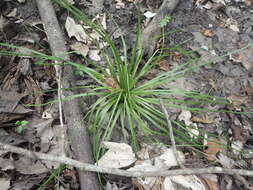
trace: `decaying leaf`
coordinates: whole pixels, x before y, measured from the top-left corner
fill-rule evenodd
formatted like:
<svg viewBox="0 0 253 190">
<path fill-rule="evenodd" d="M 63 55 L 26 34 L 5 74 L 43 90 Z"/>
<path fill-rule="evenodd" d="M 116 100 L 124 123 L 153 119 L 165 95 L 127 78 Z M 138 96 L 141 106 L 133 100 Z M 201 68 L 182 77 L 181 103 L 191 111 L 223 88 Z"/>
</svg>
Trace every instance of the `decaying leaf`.
<svg viewBox="0 0 253 190">
<path fill-rule="evenodd" d="M 25 83 L 28 90 L 29 94 L 30 101 L 29 104 L 33 104 L 40 105 L 42 104 L 44 99 L 43 96 L 43 92 L 39 84 L 38 80 L 31 78 L 33 77 L 27 76 L 24 80 Z M 39 113 L 41 114 L 43 110 L 44 109 L 40 106 L 36 106 L 35 108 L 38 112 Z"/>
<path fill-rule="evenodd" d="M 46 173 L 38 175 L 33 175 L 31 178 L 31 175 L 23 176 L 25 175 L 19 176 L 21 177 L 17 179 L 12 181 L 11 188 L 13 190 L 30 190 L 35 188 L 33 187 L 35 187 L 43 181 L 48 174 Z"/>
<path fill-rule="evenodd" d="M 251 6 L 252 4 L 252 0 L 244 0 L 244 2 L 247 6 Z"/>
<path fill-rule="evenodd" d="M 48 120 L 42 119 L 34 119 L 30 121 L 29 122 L 27 126 L 29 127 L 27 128 L 32 128 L 36 130 L 37 134 L 35 135 L 41 139 L 41 152 L 47 152 L 49 149 L 51 145 L 51 143 L 50 143 L 54 136 L 53 130 L 51 126 L 53 121 L 53 119 L 46 119 Z"/>
<path fill-rule="evenodd" d="M 207 142 L 207 148 L 204 152 L 207 154 L 207 159 L 211 161 L 217 160 L 216 159 L 216 155 L 222 148 L 221 141 L 215 138 L 209 138 L 209 140 Z"/>
<path fill-rule="evenodd" d="M 75 52 L 81 55 L 84 57 L 86 57 L 89 51 L 89 47 L 86 45 L 80 42 L 74 42 L 74 43 L 70 45 L 71 49 L 75 51 L 77 51 Z"/>
<path fill-rule="evenodd" d="M 116 89 L 117 87 L 118 89 L 118 85 L 116 81 L 111 77 L 105 77 L 104 80 L 105 84 L 112 88 Z"/>
<path fill-rule="evenodd" d="M 144 14 L 144 15 L 146 18 L 150 18 L 154 17 L 157 13 L 149 12 L 151 11 L 146 11 Z"/>
<path fill-rule="evenodd" d="M 233 59 L 231 60 L 242 63 L 243 66 L 249 71 L 253 71 L 253 56 L 252 51 L 253 53 L 253 47 L 250 47 L 244 50 L 239 53 L 233 54 L 231 58 Z"/>
<path fill-rule="evenodd" d="M 159 62 L 158 61 L 158 65 L 161 70 L 168 71 L 170 70 L 170 65 L 168 60 L 163 60 Z"/>
<path fill-rule="evenodd" d="M 125 5 L 123 1 L 121 0 L 115 0 L 116 2 L 116 9 L 126 8 L 125 7 Z"/>
<path fill-rule="evenodd" d="M 49 168 L 47 168 L 42 162 L 29 159 L 29 158 L 24 157 L 20 157 L 19 159 L 14 162 L 14 167 L 15 165 L 16 170 L 24 174 L 40 174 L 46 172 L 47 172 L 51 169 Z"/>
<path fill-rule="evenodd" d="M 218 190 L 218 179 L 216 175 L 212 174 L 204 174 L 206 175 L 202 175 L 200 178 L 203 183 L 204 184 L 206 188 L 204 189 L 211 190 Z"/>
<path fill-rule="evenodd" d="M 13 164 L 14 161 L 13 161 L 9 159 L 5 159 L 0 157 L 0 167 L 2 171 L 11 170 L 15 168 Z"/>
<path fill-rule="evenodd" d="M 156 158 L 155 159 L 155 160 L 157 163 L 162 162 L 169 168 L 173 166 L 177 166 L 178 165 L 178 161 L 176 159 L 172 148 L 170 148 L 166 150 L 163 154 Z M 185 161 L 184 154 L 182 152 L 178 151 L 177 150 L 179 158 L 183 164 Z"/>
<path fill-rule="evenodd" d="M 101 51 L 93 49 L 92 49 L 88 51 L 90 52 L 88 54 L 89 58 L 95 61 L 100 61 L 101 59 L 100 55 L 99 57 L 99 52 Z"/>
<path fill-rule="evenodd" d="M 10 180 L 12 179 L 6 178 L 1 178 L 3 177 L 0 178 L 1 190 L 8 190 L 10 187 Z"/>
<path fill-rule="evenodd" d="M 205 190 L 205 187 L 201 180 L 196 176 L 194 175 L 190 175 L 182 176 L 184 175 L 179 175 L 177 176 L 171 176 L 170 179 L 171 179 L 173 183 L 174 182 L 181 185 L 186 188 L 188 188 L 194 190 Z"/>
<path fill-rule="evenodd" d="M 225 168 L 233 168 L 235 164 L 235 161 L 230 158 L 223 153 L 221 153 L 216 157 L 218 158 L 218 162 Z"/>
<path fill-rule="evenodd" d="M 131 146 L 128 145 L 124 143 L 107 142 L 103 142 L 102 145 L 105 148 L 109 149 L 100 159 L 97 163 L 97 165 L 103 167 L 116 168 L 120 168 L 125 167 L 130 165 L 134 162 L 136 161 L 135 154 L 134 154 L 132 149 Z"/>
<path fill-rule="evenodd" d="M 68 16 L 66 20 L 65 27 L 69 37 L 72 38 L 70 37 L 75 37 L 78 41 L 82 42 L 86 42 L 88 39 L 88 35 L 86 33 L 84 29 L 81 25 L 76 23 L 74 19 Z"/>
<path fill-rule="evenodd" d="M 139 190 L 163 190 L 162 186 L 163 188 L 163 185 L 164 177 L 145 177 L 147 178 L 143 178 L 133 179 L 132 183 L 137 187 L 138 187 Z M 170 190 L 168 189 L 164 189 L 165 190 Z"/>
<path fill-rule="evenodd" d="M 241 105 L 246 104 L 248 100 L 248 97 L 246 96 L 244 96 L 233 94 L 231 95 L 227 98 L 233 106 L 237 109 L 239 109 Z"/>
<path fill-rule="evenodd" d="M 231 18 L 229 18 L 225 20 L 224 23 L 225 27 L 227 27 L 236 32 L 240 32 L 239 27 L 237 21 Z"/>
<path fill-rule="evenodd" d="M 203 35 L 207 37 L 213 37 L 214 33 L 211 29 L 204 29 L 202 32 Z"/>
<path fill-rule="evenodd" d="M 191 119 L 191 121 L 199 123 L 210 124 L 215 122 L 209 118 L 208 115 L 205 114 L 201 117 L 193 116 Z"/>
<path fill-rule="evenodd" d="M 214 90 L 217 91 L 218 91 L 218 89 L 215 81 L 211 79 L 210 78 L 209 83 Z"/>
<path fill-rule="evenodd" d="M 186 125 L 190 126 L 192 124 L 191 117 L 191 112 L 186 110 L 182 110 L 182 111 L 178 117 L 179 121 L 184 121 Z"/>
<path fill-rule="evenodd" d="M 25 96 L 25 94 L 21 94 L 16 92 L 17 91 L 12 91 L 0 90 L 0 126 L 3 127 L 7 125 L 6 123 L 10 122 L 11 121 L 23 118 L 25 114 L 33 111 L 33 110 L 25 108 L 25 107 L 19 104 L 20 99 Z"/>
</svg>

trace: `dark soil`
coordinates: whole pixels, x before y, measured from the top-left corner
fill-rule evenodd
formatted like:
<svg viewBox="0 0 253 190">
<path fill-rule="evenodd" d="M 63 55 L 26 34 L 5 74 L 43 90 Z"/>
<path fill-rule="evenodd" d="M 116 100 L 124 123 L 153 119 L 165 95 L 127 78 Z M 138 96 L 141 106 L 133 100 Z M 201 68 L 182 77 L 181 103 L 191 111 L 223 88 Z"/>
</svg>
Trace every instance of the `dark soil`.
<svg viewBox="0 0 253 190">
<path fill-rule="evenodd" d="M 171 16 L 171 20 L 166 28 L 166 32 L 179 30 L 166 38 L 165 47 L 172 47 L 183 42 L 182 47 L 200 58 L 195 64 L 200 64 L 208 61 L 217 60 L 188 74 L 176 84 L 180 88 L 203 93 L 211 93 L 211 95 L 227 98 L 232 97 L 232 101 L 249 108 L 253 108 L 253 5 L 252 1 L 224 0 L 225 5 L 216 1 L 204 1 L 205 3 L 197 6 L 194 0 L 182 1 Z M 38 60 L 27 57 L 0 56 L 0 141 L 6 143 L 36 151 L 47 153 L 54 153 L 58 151 L 57 127 L 59 123 L 58 105 L 48 105 L 37 107 L 27 107 L 23 104 L 42 104 L 57 98 L 56 92 L 52 90 L 57 88 L 55 72 L 53 67 L 34 64 Z M 0 5 L 0 42 L 8 43 L 30 48 L 39 51 L 50 54 L 49 47 L 38 12 L 35 1 L 31 0 L 21 3 L 15 1 L 1 0 Z M 25 159 L 18 155 L 0 151 L 0 186 L 2 181 L 8 184 L 6 189 L 37 189 L 58 165 Z M 150 0 L 139 0 L 141 7 L 139 12 L 134 3 L 130 1 L 122 0 L 125 6 L 117 9 L 115 0 L 105 0 L 104 9 L 106 15 L 107 31 L 114 39 L 119 47 L 121 46 L 120 35 L 114 22 L 118 24 L 126 40 L 129 51 L 134 43 L 136 26 L 139 14 L 141 18 L 144 29 L 145 25 L 144 11 L 156 12 L 162 1 Z M 253 119 L 252 114 L 226 114 L 222 112 L 208 113 L 208 117 L 216 122 L 209 124 L 197 123 L 197 127 L 219 136 L 226 136 L 230 143 L 241 143 L 241 150 L 251 150 L 253 145 Z M 53 189 L 58 181 L 63 189 L 79 189 L 77 172 L 71 168 L 63 171 L 59 177 L 48 184 L 46 189 Z M 252 178 L 244 178 L 245 181 L 226 175 L 217 175 L 217 189 L 246 189 L 253 183 Z M 217 164 L 194 153 L 188 148 L 182 150 L 187 153 L 187 167 L 203 167 L 212 166 Z M 237 163 L 232 167 L 252 169 L 252 156 L 237 155 L 231 158 Z M 118 189 L 135 189 L 129 179 L 107 176 L 105 180 L 118 185 Z M 72 43 L 72 39 L 68 38 L 64 27 L 66 18 L 69 13 L 55 5 L 58 18 L 65 35 L 68 45 Z M 90 2 L 79 0 L 75 4 L 85 12 L 89 12 Z M 17 132 L 16 121 L 30 121 L 21 133 Z M 172 118 L 177 120 L 182 109 L 169 110 Z M 85 76 L 79 76 L 78 82 L 84 84 L 90 83 Z M 81 56 L 72 56 L 73 60 L 80 63 L 85 62 Z M 232 54 L 230 53 L 248 45 L 252 44 L 249 48 Z M 181 59 L 173 59 L 172 65 L 185 61 Z M 155 74 L 163 72 L 159 65 L 154 72 Z M 12 49 L 0 47 L 1 52 Z M 44 135 L 39 132 L 43 130 L 47 131 Z M 202 114 L 192 114 L 198 117 Z M 215 105 L 202 105 L 206 107 Z M 217 110 L 223 108 L 217 106 Z M 217 56 L 228 55 L 221 57 Z"/>
</svg>

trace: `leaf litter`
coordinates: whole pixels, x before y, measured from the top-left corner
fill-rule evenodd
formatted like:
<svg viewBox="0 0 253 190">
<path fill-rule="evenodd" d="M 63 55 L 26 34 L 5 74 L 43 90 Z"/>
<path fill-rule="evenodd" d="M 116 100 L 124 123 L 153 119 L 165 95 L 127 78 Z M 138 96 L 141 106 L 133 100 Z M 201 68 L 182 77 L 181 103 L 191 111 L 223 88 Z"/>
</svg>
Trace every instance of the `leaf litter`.
<svg viewBox="0 0 253 190">
<path fill-rule="evenodd" d="M 34 83 L 39 86 L 44 83 L 48 85 L 47 89 L 53 89 L 53 80 L 44 76 L 40 77 L 33 64 L 34 60 L 24 57 L 20 61 L 21 69 L 11 73 L 5 77 L 4 85 L 1 80 L 1 88 L 14 94 L 14 99 L 8 96 L 4 100 L 0 115 L 1 119 L 0 123 L 2 128 L 6 133 L 0 137 L 1 141 L 16 145 L 23 145 L 30 142 L 33 148 L 37 148 L 42 152 L 53 153 L 57 155 L 62 155 L 61 147 L 65 143 L 57 141 L 59 131 L 55 131 L 59 126 L 55 125 L 57 118 L 50 113 L 42 119 L 41 116 L 46 111 L 45 107 L 40 111 L 35 108 L 26 107 L 22 104 L 24 101 L 36 102 L 36 97 L 32 95 L 24 95 L 22 90 L 26 88 L 16 82 L 29 75 L 33 78 L 29 94 L 39 91 L 39 88 L 35 88 Z M 209 61 L 222 52 L 226 52 L 229 50 L 234 50 L 240 47 L 241 40 L 248 41 L 252 41 L 248 34 L 252 32 L 251 28 L 246 26 L 247 21 L 239 21 L 237 17 L 243 17 L 244 12 L 251 3 L 251 1 L 247 0 L 236 1 L 240 11 L 235 18 L 228 14 L 225 17 L 220 9 L 227 11 L 228 7 L 235 7 L 234 1 L 221 0 L 223 1 L 195 1 L 199 4 L 195 12 L 189 15 L 189 2 L 179 6 L 171 23 L 175 29 L 178 25 L 186 30 L 190 30 L 196 44 L 189 44 L 188 47 L 201 55 L 207 55 L 199 62 Z M 204 84 L 207 86 L 202 86 L 201 76 L 215 81 L 215 85 L 211 85 L 217 95 L 223 94 L 231 102 L 232 110 L 239 109 L 240 105 L 249 105 L 252 95 L 250 90 L 245 91 L 247 96 L 241 94 L 245 86 L 251 87 L 253 83 L 247 72 L 252 70 L 252 48 L 248 48 L 241 52 L 234 54 L 229 57 L 231 65 L 227 62 L 223 62 L 223 67 L 216 67 L 216 71 L 212 72 L 208 71 L 202 72 L 198 72 L 196 86 L 192 86 L 188 83 L 184 82 L 183 88 L 194 89 L 198 91 L 204 90 L 209 91 L 204 87 L 210 87 L 210 81 Z M 238 133 L 232 130 L 232 149 L 235 155 L 239 155 L 240 151 L 243 150 L 245 138 L 243 127 L 243 121 L 246 117 L 226 120 L 224 117 L 218 114 L 220 123 L 213 122 L 213 115 L 202 115 L 180 110 L 181 116 L 177 118 L 182 120 L 185 124 L 189 124 L 196 131 L 204 126 L 211 126 L 215 129 L 216 126 L 225 124 L 231 120 L 233 124 L 231 128 L 235 125 L 239 131 Z M 66 17 L 66 31 L 70 38 L 71 49 L 75 51 L 83 57 L 87 56 L 95 61 L 101 61 L 100 53 L 87 37 L 86 30 L 92 30 Z M 169 189 L 176 189 L 175 181 L 183 181 L 184 186 L 192 185 L 195 188 L 203 189 L 203 184 L 198 176 L 197 178 L 191 176 L 187 179 L 178 177 L 174 181 L 170 178 L 159 178 L 147 179 L 132 182 L 141 189 L 145 187 L 151 189 L 156 189 L 162 184 Z M 127 149 L 130 153 L 124 158 L 130 157 L 135 165 L 143 165 L 151 169 L 167 166 L 173 159 L 167 160 L 167 157 L 174 158 L 170 149 L 159 154 L 155 153 L 149 154 L 150 150 L 148 147 L 144 154 L 143 160 L 138 159 Z M 234 159 L 228 154 L 224 153 L 223 148 L 213 144 L 206 144 L 207 148 L 208 160 L 214 157 L 224 167 L 234 167 Z M 125 16 L 127 11 L 132 14 L 134 14 L 130 8 L 132 1 L 126 1 L 122 0 L 108 6 L 109 10 L 116 10 L 115 14 L 119 22 L 123 22 L 129 18 Z M 31 126 L 26 128 L 23 135 L 14 135 L 13 130 L 15 121 L 34 117 L 35 113 L 37 122 L 29 121 Z M 45 167 L 27 160 L 22 157 L 15 161 L 29 165 L 31 162 L 36 172 L 42 171 Z M 29 183 L 29 179 L 24 178 L 23 183 L 12 183 L 13 189 L 18 189 L 18 184 L 22 187 L 32 187 L 36 182 Z M 204 177 L 205 181 L 208 185 L 209 189 L 217 189 L 218 182 L 208 177 Z M 241 86 L 230 85 L 234 90 L 232 93 L 222 85 L 228 86 L 228 82 L 232 80 L 237 80 Z M 159 70 L 168 71 L 174 63 L 169 62 L 158 65 Z M 96 19 L 102 18 L 102 25 L 110 31 L 110 24 L 104 15 Z M 5 22 L 9 22 L 8 18 L 17 16 L 16 10 L 12 9 L 6 18 Z M 169 39 L 172 44 L 178 39 L 185 39 L 178 31 L 177 37 Z M 149 13 L 148 17 L 153 16 L 154 11 L 146 7 L 143 12 Z M 28 173 L 33 171 L 24 168 L 18 169 L 18 164 L 16 164 L 17 170 L 21 172 Z M 14 168 L 10 159 L 5 159 L 9 164 L 5 164 L 6 168 Z M 118 35 L 127 35 L 127 30 L 128 24 L 126 21 L 122 34 Z M 231 181 L 224 176 L 224 180 L 228 182 L 228 186 L 236 186 Z M 99 41 L 98 34 L 92 31 L 91 36 Z M 204 16 L 199 14 L 201 6 L 205 9 Z M 51 94 L 42 94 L 43 98 L 50 99 Z M 109 80 L 108 85 L 114 88 L 114 82 Z M 7 186 L 10 185 L 10 179 L 6 178 L 0 178 L 7 181 Z M 112 182 L 114 189 L 119 184 L 116 182 Z M 58 166 L 46 163 L 49 168 Z M 8 152 L 2 152 L 0 155 L 8 156 Z M 212 11 L 216 11 L 217 15 L 212 17 Z M 225 132 L 229 129 L 225 127 L 221 133 Z M 149 0 L 148 4 L 152 6 L 152 1 Z M 6 32 L 6 24 L 2 26 Z M 17 59 L 14 59 L 14 63 L 17 64 Z M 157 165 L 151 161 L 156 160 Z M 122 166 L 119 160 L 118 166 Z M 40 103 L 45 102 L 42 98 Z M 220 141 L 220 138 L 213 141 Z M 200 23 L 203 18 L 204 23 Z M 130 19 L 128 22 L 134 22 Z M 226 59 L 220 59 L 221 62 Z M 208 139 L 210 136 L 204 136 Z M 19 94 L 24 96 L 18 97 Z M 115 150 L 114 155 L 118 152 Z M 37 179 L 36 183 L 41 180 Z"/>
</svg>

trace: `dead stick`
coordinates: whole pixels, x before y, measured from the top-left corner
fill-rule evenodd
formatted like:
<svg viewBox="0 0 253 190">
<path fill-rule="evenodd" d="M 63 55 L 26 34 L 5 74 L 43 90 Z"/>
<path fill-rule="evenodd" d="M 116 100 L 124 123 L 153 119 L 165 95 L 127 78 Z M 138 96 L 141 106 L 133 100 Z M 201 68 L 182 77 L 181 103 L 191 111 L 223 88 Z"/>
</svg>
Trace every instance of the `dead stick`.
<svg viewBox="0 0 253 190">
<path fill-rule="evenodd" d="M 63 109 L 65 120 L 67 123 L 67 128 L 68 138 L 72 149 L 77 160 L 88 163 L 93 163 L 89 135 L 87 131 L 86 127 L 82 121 L 83 117 L 80 107 L 80 103 L 78 99 L 74 99 L 72 100 L 63 102 Z M 54 9 L 50 0 L 36 0 L 36 1 L 45 30 L 47 35 L 51 50 L 53 55 L 63 58 L 65 60 L 69 60 L 69 56 L 68 56 L 64 38 L 59 25 Z M 95 190 L 99 189 L 98 181 L 95 173 L 85 172 L 78 170 L 81 187 L 82 190 Z M 69 65 L 65 65 L 62 69 L 61 88 L 71 88 L 76 86 L 75 81 L 73 68 Z M 63 91 L 62 93 L 64 97 L 69 97 L 79 92 L 75 92 L 68 90 L 70 91 Z"/>
<path fill-rule="evenodd" d="M 181 158 L 180 158 L 178 153 L 177 150 L 174 136 L 173 131 L 172 125 L 170 120 L 169 117 L 168 113 L 164 105 L 162 100 L 160 100 L 160 101 L 162 108 L 163 111 L 165 115 L 169 129 L 169 133 L 172 146 L 173 151 L 175 158 L 178 163 L 178 164 L 181 168 L 185 168 L 185 167 L 182 162 Z"/>
<path fill-rule="evenodd" d="M 89 171 L 94 172 L 111 174 L 116 175 L 130 177 L 142 177 L 169 176 L 182 175 L 205 174 L 214 174 L 212 173 L 221 174 L 237 175 L 248 176 L 253 176 L 253 171 L 251 170 L 235 169 L 230 169 L 217 167 L 203 168 L 188 168 L 172 170 L 161 170 L 149 172 L 145 171 L 128 171 L 120 169 L 107 168 L 85 163 L 61 156 L 54 156 L 49 154 L 39 153 L 16 147 L 11 145 L 5 144 L 0 142 L 0 150 L 4 150 L 15 153 L 34 159 L 46 160 L 49 161 L 58 162 L 71 166 L 78 168 L 83 171 Z"/>
</svg>

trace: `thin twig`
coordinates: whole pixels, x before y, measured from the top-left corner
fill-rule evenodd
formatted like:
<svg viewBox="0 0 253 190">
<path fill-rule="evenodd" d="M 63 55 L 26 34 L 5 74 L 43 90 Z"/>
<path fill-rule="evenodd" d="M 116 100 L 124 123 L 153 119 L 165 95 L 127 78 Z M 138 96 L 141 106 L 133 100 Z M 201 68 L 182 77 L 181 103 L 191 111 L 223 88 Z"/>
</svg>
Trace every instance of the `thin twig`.
<svg viewBox="0 0 253 190">
<path fill-rule="evenodd" d="M 58 99 L 59 105 L 58 103 L 59 109 L 59 114 L 60 124 L 62 128 L 65 128 L 63 118 L 62 102 L 62 89 L 61 91 L 62 87 L 61 82 L 62 73 L 62 69 L 57 65 L 55 65 L 56 73 L 56 75 L 58 79 L 57 81 L 58 85 L 58 91 L 57 89 L 58 95 Z M 58 73 L 57 71 L 58 69 Z M 64 139 L 66 139 L 65 137 Z"/>
<path fill-rule="evenodd" d="M 173 132 L 173 130 L 171 122 L 169 119 L 169 116 L 167 111 L 164 105 L 162 100 L 160 98 L 160 103 L 162 107 L 162 109 L 166 118 L 169 129 L 169 133 L 172 146 L 173 151 L 175 158 L 178 163 L 178 164 L 181 168 L 185 168 L 181 159 L 179 156 L 178 152 L 177 151 L 175 140 Z"/>
<path fill-rule="evenodd" d="M 166 176 L 184 175 L 201 174 L 214 174 L 212 173 L 221 174 L 237 175 L 248 176 L 253 176 L 253 170 L 234 169 L 222 168 L 218 167 L 202 168 L 188 168 L 172 170 L 167 170 L 149 171 L 151 172 L 143 171 L 128 171 L 126 170 L 109 168 L 101 167 L 94 165 L 77 161 L 63 156 L 55 156 L 48 154 L 34 152 L 21 148 L 6 144 L 0 142 L 0 150 L 6 150 L 10 152 L 17 153 L 30 158 L 50 161 L 62 163 L 71 166 L 78 168 L 83 171 L 87 171 L 100 173 L 104 173 L 122 176 L 131 177 L 142 177 L 147 176 L 145 177 Z"/>
</svg>

